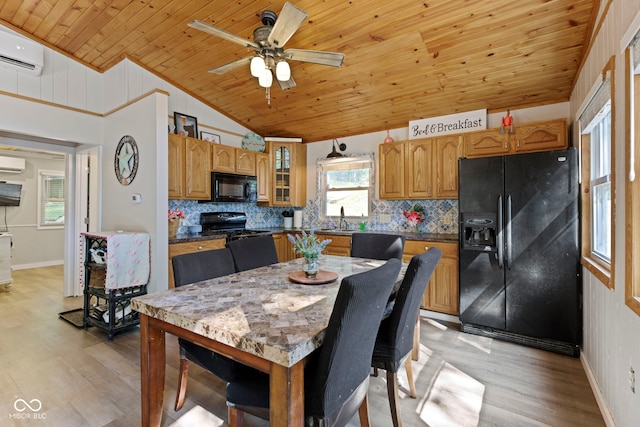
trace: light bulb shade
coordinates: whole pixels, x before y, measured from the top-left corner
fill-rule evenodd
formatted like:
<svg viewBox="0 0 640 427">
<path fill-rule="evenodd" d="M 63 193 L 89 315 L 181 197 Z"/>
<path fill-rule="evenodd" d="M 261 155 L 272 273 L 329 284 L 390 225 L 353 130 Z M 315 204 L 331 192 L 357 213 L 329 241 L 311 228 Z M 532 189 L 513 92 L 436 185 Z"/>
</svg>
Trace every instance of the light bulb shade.
<svg viewBox="0 0 640 427">
<path fill-rule="evenodd" d="M 279 61 L 276 66 L 276 76 L 279 81 L 288 81 L 291 77 L 291 70 L 289 64 L 285 61 Z"/>
<path fill-rule="evenodd" d="M 258 77 L 259 85 L 262 87 L 267 88 L 271 87 L 271 86 L 273 82 L 273 76 L 270 70 L 269 69 L 265 69 L 263 73 L 263 74 Z"/>
<path fill-rule="evenodd" d="M 263 58 L 259 56 L 256 56 L 251 59 L 250 65 L 251 75 L 254 77 L 260 77 L 261 75 L 265 73 L 265 62 Z"/>
</svg>

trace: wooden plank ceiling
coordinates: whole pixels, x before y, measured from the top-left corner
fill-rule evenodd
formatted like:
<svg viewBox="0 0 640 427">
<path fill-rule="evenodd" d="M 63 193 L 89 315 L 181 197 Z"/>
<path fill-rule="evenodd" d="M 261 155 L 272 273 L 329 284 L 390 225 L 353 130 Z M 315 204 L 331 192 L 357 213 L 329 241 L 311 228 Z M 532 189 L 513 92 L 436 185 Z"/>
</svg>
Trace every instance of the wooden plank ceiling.
<svg viewBox="0 0 640 427">
<path fill-rule="evenodd" d="M 298 136 L 309 142 L 408 126 L 410 120 L 484 108 L 495 111 L 567 101 L 587 46 L 599 0 L 413 0 L 291 1 L 310 15 L 284 47 L 340 52 L 347 56 L 341 68 L 289 61 L 297 87 L 283 92 L 275 82 L 271 90 L 271 105 L 266 104 L 265 91 L 250 75 L 248 65 L 218 76 L 207 71 L 250 54 L 254 51 L 186 26 L 193 19 L 201 20 L 252 41 L 254 29 L 260 25 L 260 13 L 266 9 L 279 13 L 285 1 L 223 0 L 125 0 L 103 1 L 73 0 L 4 0 L 0 10 L 0 22 L 103 73 L 126 56 L 219 111 L 263 136 Z"/>
</svg>

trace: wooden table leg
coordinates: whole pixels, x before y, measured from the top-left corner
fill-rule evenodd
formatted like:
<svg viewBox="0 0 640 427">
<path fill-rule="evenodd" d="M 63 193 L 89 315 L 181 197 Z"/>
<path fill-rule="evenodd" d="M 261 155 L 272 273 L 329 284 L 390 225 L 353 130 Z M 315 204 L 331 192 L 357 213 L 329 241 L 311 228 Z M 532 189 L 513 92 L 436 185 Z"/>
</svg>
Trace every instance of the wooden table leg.
<svg viewBox="0 0 640 427">
<path fill-rule="evenodd" d="M 148 315 L 140 314 L 140 339 L 141 375 L 141 423 L 142 427 L 160 426 L 161 422 L 163 406 L 163 397 L 165 373 L 166 354 L 165 347 L 165 334 L 163 330 L 153 327 L 150 323 Z"/>
<path fill-rule="evenodd" d="M 302 427 L 304 424 L 304 363 L 301 361 L 289 368 L 272 363 L 270 375 L 270 425 L 273 427 Z"/>
</svg>

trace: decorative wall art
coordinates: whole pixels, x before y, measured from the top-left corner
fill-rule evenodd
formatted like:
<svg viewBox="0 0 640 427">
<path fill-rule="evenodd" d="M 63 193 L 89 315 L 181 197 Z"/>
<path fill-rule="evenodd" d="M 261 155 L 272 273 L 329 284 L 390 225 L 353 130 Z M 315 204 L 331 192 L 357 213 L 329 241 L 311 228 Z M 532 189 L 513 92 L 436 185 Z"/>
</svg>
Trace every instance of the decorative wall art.
<svg viewBox="0 0 640 427">
<path fill-rule="evenodd" d="M 197 119 L 195 117 L 176 112 L 174 112 L 175 133 L 180 135 L 187 136 L 194 138 L 198 137 Z"/>
<path fill-rule="evenodd" d="M 207 132 L 201 131 L 200 133 L 201 137 L 200 139 L 211 142 L 217 144 L 221 144 L 221 139 L 220 135 L 215 134 Z"/>
</svg>

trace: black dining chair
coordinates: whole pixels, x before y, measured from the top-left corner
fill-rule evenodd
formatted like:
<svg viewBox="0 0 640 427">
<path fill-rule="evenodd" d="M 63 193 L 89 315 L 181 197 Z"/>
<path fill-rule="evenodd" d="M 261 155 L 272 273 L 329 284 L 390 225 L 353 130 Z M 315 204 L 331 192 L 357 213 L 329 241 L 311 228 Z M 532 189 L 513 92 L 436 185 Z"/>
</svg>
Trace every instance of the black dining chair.
<svg viewBox="0 0 640 427">
<path fill-rule="evenodd" d="M 228 248 L 195 252 L 172 257 L 175 286 L 177 287 L 234 273 L 235 269 L 231 252 Z M 187 388 L 189 362 L 192 361 L 223 380 L 228 381 L 235 378 L 237 374 L 245 372 L 242 364 L 184 339 L 179 338 L 180 356 L 180 362 L 178 386 L 174 409 L 178 411 L 183 407 Z"/>
<path fill-rule="evenodd" d="M 369 427 L 367 396 L 371 356 L 377 330 L 370 325 L 380 323 L 387 298 L 399 274 L 401 262 L 392 258 L 381 266 L 368 271 L 346 277 L 342 280 L 328 324 L 323 344 L 310 358 L 305 366 L 305 418 L 315 425 L 343 427 L 358 411 L 362 427 Z M 230 427 L 242 426 L 244 411 L 265 418 L 269 417 L 269 376 L 263 373 L 250 377 L 246 375 L 243 379 L 227 382 L 227 399 Z"/>
<path fill-rule="evenodd" d="M 226 245 L 231 251 L 236 271 L 239 272 L 278 263 L 278 257 L 274 239 L 272 235 L 258 236 L 229 241 Z"/>
<path fill-rule="evenodd" d="M 377 233 L 353 233 L 351 243 L 351 256 L 355 257 L 384 260 L 395 258 L 402 260 L 402 256 L 405 243 L 405 237 L 400 235 Z"/>
<path fill-rule="evenodd" d="M 397 373 L 404 359 L 409 384 L 411 397 L 416 398 L 415 386 L 409 354 L 414 346 L 414 340 L 415 320 L 418 316 L 421 300 L 436 266 L 441 259 L 442 253 L 438 248 L 432 247 L 426 252 L 412 257 L 402 282 L 396 294 L 395 303 L 390 316 L 382 321 L 377 335 L 372 358 L 372 368 L 387 370 L 387 389 L 393 423 L 394 427 L 401 427 L 401 421 L 399 410 L 399 403 Z"/>
</svg>

